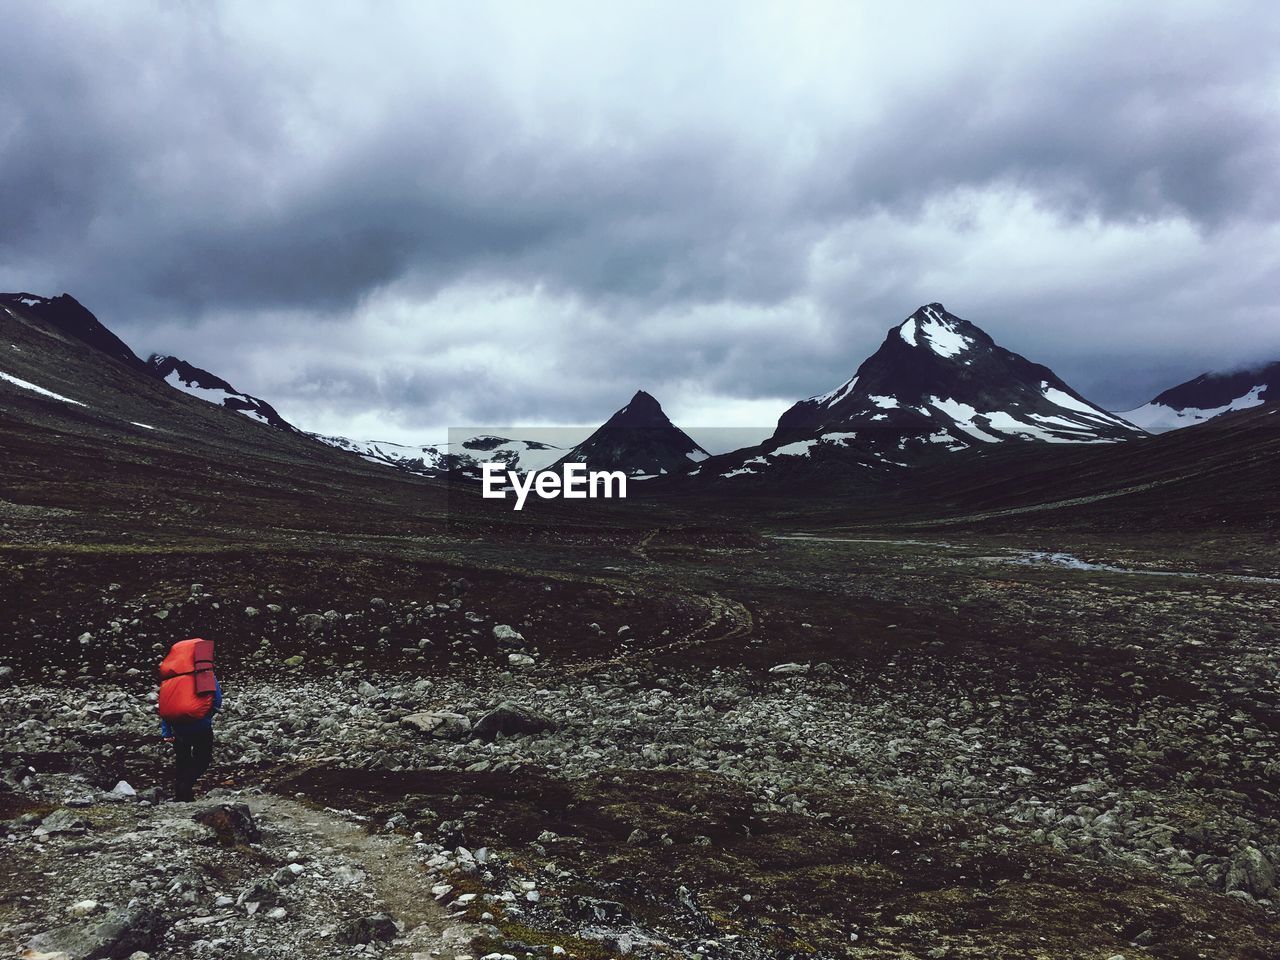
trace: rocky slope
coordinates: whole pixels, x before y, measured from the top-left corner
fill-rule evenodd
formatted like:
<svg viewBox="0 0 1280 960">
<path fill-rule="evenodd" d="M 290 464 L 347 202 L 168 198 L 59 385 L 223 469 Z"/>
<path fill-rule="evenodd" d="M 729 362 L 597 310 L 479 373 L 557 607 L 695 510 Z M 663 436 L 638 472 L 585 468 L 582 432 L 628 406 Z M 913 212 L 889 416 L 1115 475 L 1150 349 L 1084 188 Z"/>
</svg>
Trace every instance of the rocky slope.
<svg viewBox="0 0 1280 960">
<path fill-rule="evenodd" d="M 693 617 L 637 623 L 647 604 L 619 590 L 599 623 L 551 616 L 566 598 L 558 581 L 529 584 L 526 617 L 497 619 L 500 593 L 487 585 L 423 581 L 412 598 L 347 595 L 328 611 L 293 602 L 300 584 L 255 577 L 247 588 L 190 583 L 179 597 L 109 590 L 71 624 L 88 656 L 57 667 L 25 659 L 0 677 L 6 852 L 17 885 L 48 872 L 47 893 L 27 901 L 3 889 L 3 937 L 41 948 L 95 935 L 113 918 L 170 932 L 147 943 L 156 958 L 252 949 L 319 957 L 330 938 L 370 935 L 364 953 L 401 957 L 449 923 L 472 924 L 477 954 L 669 957 L 1042 956 L 1266 957 L 1276 933 L 1278 750 L 1275 646 L 1267 640 L 1278 600 L 1272 584 L 1235 579 L 1169 580 L 936 547 L 806 541 L 782 542 L 755 576 L 754 596 L 863 590 L 831 608 L 814 593 L 797 609 L 759 607 L 735 630 L 704 631 Z M 248 804 L 266 838 L 233 855 L 187 818 L 205 805 L 152 808 L 112 791 L 124 779 L 147 801 L 164 781 L 165 747 L 157 738 L 151 683 L 137 666 L 151 645 L 198 622 L 220 623 L 227 695 L 212 783 L 233 791 L 210 799 Z M 408 913 L 414 885 L 350 843 L 360 825 L 390 858 L 420 867 L 448 915 L 441 921 Z M 947 610 L 972 613 L 984 637 L 1007 634 L 1021 652 L 1006 665 L 999 649 L 954 647 Z M 850 627 L 848 610 L 887 606 L 893 620 Z M 634 560 L 650 585 L 668 561 L 651 556 Z M 271 796 L 330 808 L 312 816 Z M 68 690 L 94 692 L 67 706 Z"/>
<path fill-rule="evenodd" d="M 31 316 L 62 334 L 86 344 L 103 355 L 110 357 L 137 372 L 146 372 L 146 364 L 118 337 L 106 327 L 88 310 L 70 295 L 65 293 L 51 298 L 25 293 L 0 293 L 0 307 L 4 307 L 12 319 L 20 321 L 24 316 Z"/>
</svg>

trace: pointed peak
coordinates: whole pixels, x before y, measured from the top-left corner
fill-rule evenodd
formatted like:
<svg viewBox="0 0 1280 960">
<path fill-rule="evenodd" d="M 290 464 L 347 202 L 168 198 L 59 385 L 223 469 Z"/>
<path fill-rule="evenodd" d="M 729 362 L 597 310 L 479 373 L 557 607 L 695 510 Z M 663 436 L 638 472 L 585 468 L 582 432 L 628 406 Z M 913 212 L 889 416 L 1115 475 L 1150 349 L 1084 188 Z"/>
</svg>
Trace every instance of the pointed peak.
<svg viewBox="0 0 1280 960">
<path fill-rule="evenodd" d="M 948 312 L 941 303 L 935 302 L 920 307 L 896 328 L 902 340 L 912 347 L 926 347 L 939 356 L 945 358 L 955 357 L 974 347 L 979 341 L 990 341 L 985 333 L 978 327 Z"/>
<path fill-rule="evenodd" d="M 641 389 L 636 392 L 628 403 L 626 407 L 636 409 L 654 409 L 661 410 L 661 405 L 652 395 Z"/>
<path fill-rule="evenodd" d="M 663 425 L 670 422 L 657 399 L 643 390 L 638 390 L 628 403 L 614 413 L 607 423 L 617 425 Z"/>
<path fill-rule="evenodd" d="M 931 315 L 949 315 L 945 306 L 939 302 L 933 302 L 923 305 L 916 309 L 909 318 L 924 319 Z"/>
</svg>

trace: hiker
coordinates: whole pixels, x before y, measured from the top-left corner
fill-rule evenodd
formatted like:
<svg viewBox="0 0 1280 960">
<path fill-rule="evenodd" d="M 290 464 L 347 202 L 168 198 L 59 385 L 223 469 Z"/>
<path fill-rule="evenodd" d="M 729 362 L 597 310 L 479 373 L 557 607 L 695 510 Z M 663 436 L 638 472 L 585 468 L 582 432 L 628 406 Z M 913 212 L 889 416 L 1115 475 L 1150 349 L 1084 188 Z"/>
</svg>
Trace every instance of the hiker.
<svg viewBox="0 0 1280 960">
<path fill-rule="evenodd" d="M 189 801 L 193 799 L 194 784 L 211 764 L 213 745 L 213 718 L 223 703 L 223 690 L 213 671 L 213 641 L 196 638 L 176 642 L 160 665 L 160 689 L 158 701 L 162 738 L 174 746 L 175 801 Z"/>
</svg>

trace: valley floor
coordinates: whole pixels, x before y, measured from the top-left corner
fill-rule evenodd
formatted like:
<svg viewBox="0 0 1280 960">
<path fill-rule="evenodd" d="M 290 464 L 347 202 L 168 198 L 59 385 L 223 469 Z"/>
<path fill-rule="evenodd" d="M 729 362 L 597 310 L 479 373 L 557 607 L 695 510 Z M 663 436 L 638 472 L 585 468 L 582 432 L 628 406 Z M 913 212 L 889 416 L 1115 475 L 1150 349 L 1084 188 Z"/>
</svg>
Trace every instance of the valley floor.
<svg viewBox="0 0 1280 960">
<path fill-rule="evenodd" d="M 124 923 L 152 957 L 504 956 L 901 957 L 1271 957 L 1280 938 L 1280 641 L 1280 586 L 1265 568 L 1227 571 L 1074 545 L 850 534 L 738 544 L 652 531 L 608 543 L 488 545 L 480 541 L 408 546 L 395 559 L 361 544 L 170 551 L 10 549 L 6 572 L 25 600 L 9 610 L 0 694 L 4 763 L 0 937 L 11 946 L 54 955 Z M 161 647 L 182 635 L 215 636 L 227 699 L 206 800 L 152 805 L 165 781 L 166 748 L 157 737 L 148 677 Z M 244 803 L 262 835 L 233 837 L 191 819 L 218 805 Z M 139 796 L 110 793 L 124 779 Z"/>
</svg>

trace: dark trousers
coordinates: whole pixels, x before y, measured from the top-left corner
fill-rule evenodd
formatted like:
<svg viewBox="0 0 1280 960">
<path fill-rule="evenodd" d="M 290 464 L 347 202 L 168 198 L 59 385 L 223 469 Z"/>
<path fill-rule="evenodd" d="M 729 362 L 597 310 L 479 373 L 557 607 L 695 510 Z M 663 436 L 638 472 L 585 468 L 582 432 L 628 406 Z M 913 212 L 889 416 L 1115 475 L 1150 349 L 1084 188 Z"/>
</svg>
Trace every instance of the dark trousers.
<svg viewBox="0 0 1280 960">
<path fill-rule="evenodd" d="M 213 746 L 213 730 L 197 730 L 186 734 L 175 736 L 174 742 L 175 760 L 174 770 L 175 780 L 175 799 L 179 801 L 189 801 L 193 799 L 193 789 L 197 780 L 208 768 L 211 762 Z"/>
</svg>

